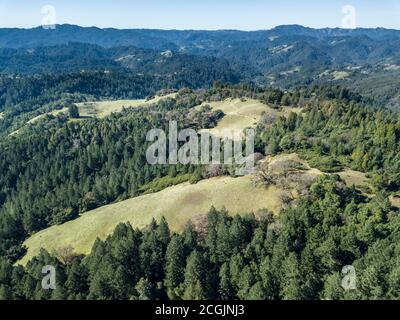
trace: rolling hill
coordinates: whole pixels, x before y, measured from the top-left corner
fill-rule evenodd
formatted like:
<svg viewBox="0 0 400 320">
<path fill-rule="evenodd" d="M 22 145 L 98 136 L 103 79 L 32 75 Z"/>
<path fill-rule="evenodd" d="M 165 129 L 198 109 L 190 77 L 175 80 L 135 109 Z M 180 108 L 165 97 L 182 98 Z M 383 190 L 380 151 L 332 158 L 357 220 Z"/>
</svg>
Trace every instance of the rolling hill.
<svg viewBox="0 0 400 320">
<path fill-rule="evenodd" d="M 205 103 L 201 106 L 208 105 L 214 110 L 219 110 L 224 113 L 224 117 L 220 120 L 215 128 L 202 130 L 202 132 L 208 132 L 216 136 L 221 137 L 225 136 L 224 131 L 228 129 L 228 132 L 237 131 L 242 131 L 247 128 L 254 128 L 259 122 L 263 116 L 268 116 L 272 122 L 281 117 L 287 116 L 292 112 L 301 112 L 302 108 L 285 107 L 278 110 L 271 107 L 257 100 L 251 99 L 240 99 L 228 99 L 224 101 Z"/>
<path fill-rule="evenodd" d="M 163 99 L 174 98 L 177 93 L 173 93 L 162 96 L 157 96 L 151 99 L 144 99 L 122 100 L 111 100 L 97 101 L 78 103 L 76 104 L 78 108 L 80 116 L 84 119 L 91 118 L 103 118 L 116 112 L 121 112 L 125 108 L 131 108 L 148 106 L 156 103 Z M 57 116 L 61 114 L 68 114 L 68 108 L 62 108 L 64 109 L 56 110 L 52 111 L 35 117 L 28 121 L 27 124 L 32 124 L 43 118 L 47 116 Z"/>
<path fill-rule="evenodd" d="M 103 239 L 112 233 L 118 223 L 129 222 L 136 228 L 142 228 L 148 225 L 154 217 L 158 220 L 164 215 L 173 231 L 181 231 L 187 222 L 197 216 L 206 214 L 212 206 L 220 209 L 225 208 L 232 214 L 256 212 L 263 209 L 267 209 L 276 213 L 281 209 L 280 191 L 273 187 L 267 189 L 254 187 L 250 176 L 237 178 L 223 177 L 205 180 L 193 185 L 187 183 L 168 188 L 160 192 L 146 195 L 102 207 L 86 213 L 77 219 L 58 226 L 51 227 L 35 234 L 24 243 L 28 249 L 28 254 L 19 262 L 24 264 L 37 254 L 41 248 L 51 251 L 71 246 L 76 253 L 88 254 L 97 237 Z"/>
<path fill-rule="evenodd" d="M 71 248 L 75 254 L 89 254 L 96 238 L 104 239 L 113 232 L 118 224 L 128 222 L 135 228 L 141 229 L 149 225 L 153 218 L 159 221 L 162 217 L 166 219 L 172 231 L 181 232 L 189 220 L 193 221 L 200 220 L 207 214 L 210 208 L 214 207 L 219 210 L 226 209 L 231 215 L 251 213 L 260 213 L 266 210 L 277 215 L 283 207 L 285 195 L 289 190 L 279 185 L 261 186 L 254 175 L 235 178 L 227 177 L 219 177 L 203 180 L 196 184 L 184 183 L 167 188 L 159 192 L 152 193 L 101 207 L 85 213 L 78 218 L 60 225 L 50 227 L 39 232 L 27 239 L 24 243 L 28 250 L 26 255 L 17 263 L 24 265 L 32 258 L 38 254 L 41 248 L 45 249 L 50 252 Z M 320 170 L 312 168 L 296 154 L 284 154 L 272 158 L 264 159 L 261 163 L 267 163 L 275 174 L 287 174 L 288 166 L 294 163 L 303 166 L 302 173 L 296 180 L 297 187 L 300 181 L 313 181 L 319 176 L 323 174 Z M 339 174 L 348 187 L 364 188 L 370 183 L 363 173 L 352 170 L 345 170 Z M 291 193 L 294 197 L 299 198 L 294 184 Z M 286 176 L 281 180 L 289 184 L 290 178 Z"/>
</svg>

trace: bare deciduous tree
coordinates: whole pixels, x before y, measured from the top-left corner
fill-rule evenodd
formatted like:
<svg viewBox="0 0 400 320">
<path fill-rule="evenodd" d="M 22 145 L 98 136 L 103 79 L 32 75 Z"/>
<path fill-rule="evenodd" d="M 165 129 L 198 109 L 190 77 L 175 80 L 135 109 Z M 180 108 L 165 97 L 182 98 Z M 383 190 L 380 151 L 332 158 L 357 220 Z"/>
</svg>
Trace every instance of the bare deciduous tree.
<svg viewBox="0 0 400 320">
<path fill-rule="evenodd" d="M 77 256 L 74 252 L 72 246 L 65 246 L 67 247 L 62 247 L 56 250 L 55 251 L 54 253 L 56 257 L 59 261 L 65 265 L 71 264 L 72 262 Z"/>
</svg>

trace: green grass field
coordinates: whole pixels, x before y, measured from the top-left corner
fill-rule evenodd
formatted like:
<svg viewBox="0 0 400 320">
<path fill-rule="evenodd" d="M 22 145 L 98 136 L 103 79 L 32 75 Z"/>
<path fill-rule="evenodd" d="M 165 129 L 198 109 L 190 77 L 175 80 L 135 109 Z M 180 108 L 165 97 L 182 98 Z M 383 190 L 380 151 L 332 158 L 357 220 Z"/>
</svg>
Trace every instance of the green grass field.
<svg viewBox="0 0 400 320">
<path fill-rule="evenodd" d="M 76 253 L 85 254 L 89 253 L 94 242 L 97 237 L 103 239 L 112 233 L 118 223 L 129 222 L 135 227 L 142 228 L 149 224 L 153 217 L 159 220 L 162 216 L 166 218 L 172 230 L 180 231 L 190 219 L 206 214 L 212 206 L 220 209 L 224 207 L 232 214 L 254 212 L 266 208 L 276 213 L 281 209 L 280 190 L 273 187 L 269 189 L 254 187 L 250 176 L 237 178 L 221 177 L 202 181 L 194 185 L 186 183 L 168 188 L 160 192 L 146 195 L 114 204 L 108 205 L 86 213 L 77 219 L 58 226 L 53 226 L 38 233 L 29 238 L 24 244 L 28 249 L 28 253 L 19 263 L 25 264 L 43 248 L 50 251 L 71 246 Z"/>
<path fill-rule="evenodd" d="M 392 205 L 392 206 L 400 209 L 400 194 L 396 194 L 396 195 L 389 196 L 391 197 L 389 198 Z"/>
<path fill-rule="evenodd" d="M 64 248 L 72 247 L 77 254 L 88 254 L 96 238 L 104 239 L 111 234 L 119 223 L 129 222 L 136 228 L 143 228 L 149 224 L 154 217 L 157 221 L 164 216 L 167 220 L 172 230 L 180 232 L 187 222 L 202 216 L 207 213 L 212 205 L 218 209 L 226 208 L 232 214 L 242 214 L 267 209 L 277 214 L 282 208 L 282 195 L 284 191 L 274 186 L 268 188 L 260 187 L 255 187 L 252 175 L 238 178 L 221 177 L 204 180 L 196 184 L 184 183 L 167 188 L 159 192 L 148 194 L 117 203 L 101 207 L 83 214 L 77 219 L 58 226 L 54 226 L 39 232 L 27 239 L 24 244 L 28 249 L 28 254 L 18 263 L 25 264 L 43 248 L 51 252 Z M 279 171 L 285 162 L 294 162 L 302 164 L 305 169 L 305 179 L 314 179 L 323 173 L 315 168 L 311 168 L 307 162 L 294 153 L 279 155 L 273 158 L 265 159 L 275 171 Z M 364 187 L 368 185 L 368 180 L 363 173 L 351 170 L 347 170 L 339 173 L 348 186 Z"/>
<path fill-rule="evenodd" d="M 263 113 L 267 113 L 273 117 L 277 118 L 288 115 L 291 111 L 298 112 L 302 110 L 299 108 L 295 108 L 285 107 L 281 110 L 277 110 L 257 100 L 251 99 L 245 99 L 244 101 L 240 99 L 227 99 L 227 100 L 215 102 L 205 103 L 202 105 L 210 105 L 213 110 L 220 110 L 224 112 L 225 116 L 221 119 L 216 127 L 212 129 L 205 129 L 201 132 L 208 132 L 213 135 L 220 137 L 225 137 L 224 130 L 232 130 L 240 132 L 247 128 L 256 126 L 260 120 Z"/>
<path fill-rule="evenodd" d="M 366 176 L 366 174 L 364 173 L 348 169 L 344 171 L 339 173 L 339 176 L 345 181 L 346 185 L 350 187 L 354 185 L 355 187 L 360 188 L 364 188 L 369 186 L 370 185 L 369 180 Z"/>
<path fill-rule="evenodd" d="M 121 112 L 124 107 L 126 108 L 144 106 L 148 106 L 157 102 L 163 99 L 169 98 L 173 98 L 177 95 L 175 93 L 162 96 L 156 96 L 155 98 L 148 100 L 143 99 L 129 100 L 110 100 L 89 102 L 79 103 L 76 104 L 79 110 L 80 116 L 93 118 L 94 117 L 99 118 L 103 118 L 112 114 L 116 112 Z M 55 110 L 38 116 L 28 121 L 28 125 L 34 123 L 47 115 L 51 115 L 56 116 L 62 113 L 68 113 L 68 108 L 64 108 L 59 110 Z"/>
<path fill-rule="evenodd" d="M 103 118 L 113 113 L 122 111 L 123 107 L 128 108 L 132 107 L 147 106 L 158 102 L 163 99 L 170 98 L 174 98 L 177 93 L 164 96 L 156 96 L 155 98 L 148 100 L 143 99 L 131 100 L 119 100 L 111 101 L 89 102 L 75 104 L 79 107 L 78 108 L 81 116 L 86 117 L 94 117 Z"/>
<path fill-rule="evenodd" d="M 232 214 L 242 214 L 267 209 L 275 213 L 279 212 L 282 207 L 282 190 L 272 186 L 268 188 L 255 187 L 251 176 L 237 178 L 221 177 L 201 181 L 197 184 L 193 185 L 186 183 L 167 188 L 159 192 L 145 195 L 102 207 L 83 214 L 77 219 L 58 226 L 54 226 L 37 233 L 25 241 L 24 245 L 28 248 L 28 254 L 18 263 L 25 264 L 43 248 L 51 252 L 70 247 L 78 254 L 88 254 L 96 238 L 104 239 L 111 234 L 119 223 L 129 222 L 136 228 L 142 228 L 149 224 L 152 218 L 159 220 L 162 216 L 166 218 L 172 230 L 181 231 L 187 222 L 202 216 L 213 206 L 219 209 L 225 208 Z M 208 103 L 215 110 L 222 110 L 226 115 L 215 128 L 208 131 L 223 138 L 223 129 L 242 130 L 248 127 L 254 127 L 260 120 L 264 112 L 275 118 L 286 116 L 291 112 L 301 112 L 300 108 L 284 107 L 278 111 L 258 101 L 250 99 L 229 99 L 224 101 Z M 152 104 L 165 97 L 157 97 L 149 101 L 141 100 L 127 100 L 92 102 L 78 104 L 81 116 L 102 118 L 112 113 L 121 111 L 123 107 L 134 107 Z M 307 162 L 299 158 L 297 154 L 281 155 L 269 160 L 273 166 L 288 161 L 299 162 L 307 168 L 307 176 L 314 178 L 321 174 L 319 170 L 310 168 Z M 368 180 L 363 173 L 347 170 L 339 174 L 348 185 L 364 186 L 368 184 Z M 51 113 L 55 115 L 68 110 L 58 110 Z"/>
<path fill-rule="evenodd" d="M 51 112 L 37 116 L 34 118 L 33 118 L 26 123 L 31 124 L 32 124 L 36 122 L 47 115 L 51 115 L 56 116 L 63 113 L 67 113 L 68 111 L 68 109 L 67 108 L 63 108 L 63 109 L 51 111 Z"/>
<path fill-rule="evenodd" d="M 333 72 L 332 73 L 333 79 L 334 81 L 341 80 L 348 78 L 350 75 L 350 73 L 345 71 L 335 71 Z"/>
</svg>

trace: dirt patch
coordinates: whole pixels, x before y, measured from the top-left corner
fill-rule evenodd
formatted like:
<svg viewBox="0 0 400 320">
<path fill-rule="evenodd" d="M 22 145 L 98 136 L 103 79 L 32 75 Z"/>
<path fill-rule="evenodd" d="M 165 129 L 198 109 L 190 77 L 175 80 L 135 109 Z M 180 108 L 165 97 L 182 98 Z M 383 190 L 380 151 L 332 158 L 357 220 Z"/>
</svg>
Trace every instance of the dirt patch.
<svg viewBox="0 0 400 320">
<path fill-rule="evenodd" d="M 396 195 L 394 195 L 390 196 L 389 200 L 390 200 L 392 206 L 396 208 L 400 209 L 400 194 Z"/>
<path fill-rule="evenodd" d="M 193 217 L 191 221 L 193 223 L 195 231 L 197 232 L 200 242 L 202 240 L 205 240 L 207 236 L 208 222 L 208 216 L 205 214 L 198 214 Z"/>
<path fill-rule="evenodd" d="M 195 193 L 185 195 L 183 199 L 182 200 L 182 206 L 191 205 L 198 205 L 204 202 L 205 201 L 209 200 L 209 197 L 203 193 L 199 192 Z"/>
</svg>

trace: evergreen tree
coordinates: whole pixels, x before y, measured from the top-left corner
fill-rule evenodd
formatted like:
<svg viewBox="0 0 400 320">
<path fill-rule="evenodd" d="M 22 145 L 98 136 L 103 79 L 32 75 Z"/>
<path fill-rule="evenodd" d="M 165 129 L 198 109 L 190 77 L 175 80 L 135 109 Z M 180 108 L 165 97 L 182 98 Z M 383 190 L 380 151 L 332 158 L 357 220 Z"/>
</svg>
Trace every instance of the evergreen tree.
<svg viewBox="0 0 400 320">
<path fill-rule="evenodd" d="M 301 300 L 303 297 L 302 293 L 301 280 L 302 278 L 300 272 L 299 265 L 297 259 L 294 254 L 295 253 L 290 253 L 289 257 L 284 261 L 284 277 L 282 285 L 281 295 L 284 300 Z"/>
<path fill-rule="evenodd" d="M 193 251 L 189 257 L 187 261 L 185 272 L 185 278 L 182 287 L 183 294 L 182 298 L 186 300 L 202 300 L 207 299 L 208 296 L 205 282 L 206 278 L 205 262 L 203 257 L 201 253 L 197 251 Z"/>
<path fill-rule="evenodd" d="M 152 283 L 147 280 L 148 279 L 142 278 L 141 278 L 137 284 L 135 288 L 137 292 L 139 301 L 140 300 L 154 300 L 155 298 L 155 290 Z"/>
<path fill-rule="evenodd" d="M 80 117 L 79 111 L 78 107 L 75 104 L 71 104 L 68 108 L 69 115 L 71 118 L 76 119 Z"/>
<path fill-rule="evenodd" d="M 234 300 L 235 297 L 234 292 L 231 281 L 230 271 L 229 268 L 229 264 L 225 263 L 221 266 L 221 268 L 219 274 L 220 281 L 219 286 L 219 295 L 221 299 L 226 300 Z"/>
<path fill-rule="evenodd" d="M 162 217 L 160 222 L 157 228 L 157 236 L 159 241 L 163 244 L 164 248 L 166 248 L 170 240 L 170 232 L 168 224 L 165 218 L 166 217 Z"/>
<path fill-rule="evenodd" d="M 184 242 L 181 236 L 174 235 L 171 240 L 169 244 L 166 252 L 165 285 L 168 295 L 169 299 L 174 299 L 178 298 L 179 294 L 177 291 L 177 289 L 184 279 L 184 272 L 186 265 L 186 260 L 185 247 Z"/>
</svg>

